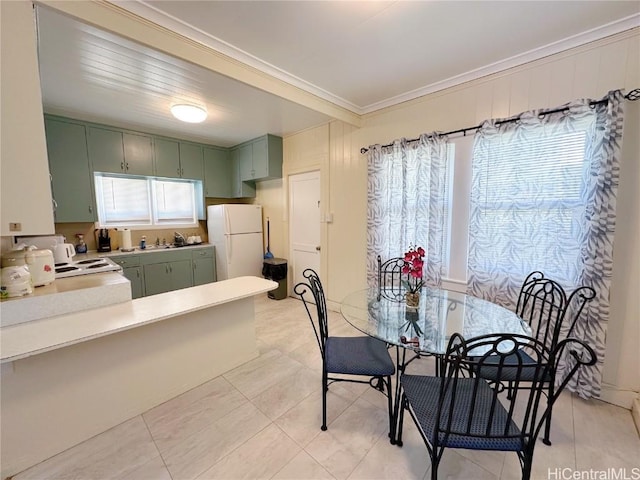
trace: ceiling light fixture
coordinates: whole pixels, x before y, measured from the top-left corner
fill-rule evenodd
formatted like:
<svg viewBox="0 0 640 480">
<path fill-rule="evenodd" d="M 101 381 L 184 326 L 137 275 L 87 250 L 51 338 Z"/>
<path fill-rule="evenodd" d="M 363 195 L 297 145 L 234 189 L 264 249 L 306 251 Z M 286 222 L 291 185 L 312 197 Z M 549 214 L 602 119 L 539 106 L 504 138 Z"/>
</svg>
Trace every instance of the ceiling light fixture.
<svg viewBox="0 0 640 480">
<path fill-rule="evenodd" d="M 171 107 L 171 111 L 174 117 L 182 121 L 190 123 L 201 123 L 207 118 L 207 114 L 206 110 L 202 107 L 186 104 L 178 104 Z"/>
</svg>

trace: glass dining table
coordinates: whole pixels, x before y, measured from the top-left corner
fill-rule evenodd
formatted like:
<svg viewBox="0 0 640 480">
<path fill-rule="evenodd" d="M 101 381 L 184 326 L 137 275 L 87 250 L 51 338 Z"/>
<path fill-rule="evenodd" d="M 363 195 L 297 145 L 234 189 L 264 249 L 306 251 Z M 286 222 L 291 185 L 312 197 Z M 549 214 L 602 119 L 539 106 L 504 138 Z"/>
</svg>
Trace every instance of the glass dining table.
<svg viewBox="0 0 640 480">
<path fill-rule="evenodd" d="M 528 324 L 513 312 L 499 305 L 462 293 L 444 289 L 425 287 L 421 289 L 418 307 L 409 307 L 401 296 L 393 295 L 385 295 L 376 286 L 347 294 L 341 303 L 341 313 L 347 322 L 366 335 L 376 338 L 396 347 L 396 380 L 394 410 L 394 417 L 397 421 L 400 395 L 398 379 L 410 362 L 423 355 L 434 355 L 436 359 L 436 375 L 440 369 L 440 357 L 445 353 L 449 339 L 453 333 L 458 333 L 467 338 L 490 334 L 508 333 L 531 336 L 531 330 Z M 418 353 L 407 360 L 406 351 Z M 395 432 L 391 433 L 391 443 L 396 444 Z"/>
</svg>

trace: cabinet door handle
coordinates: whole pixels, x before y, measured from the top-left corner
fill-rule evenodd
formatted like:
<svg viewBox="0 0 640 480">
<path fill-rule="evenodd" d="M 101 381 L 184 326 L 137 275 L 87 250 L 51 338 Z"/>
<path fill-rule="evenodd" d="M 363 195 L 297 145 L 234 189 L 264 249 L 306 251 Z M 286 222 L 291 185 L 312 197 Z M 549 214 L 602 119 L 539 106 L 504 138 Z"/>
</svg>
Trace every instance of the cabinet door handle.
<svg viewBox="0 0 640 480">
<path fill-rule="evenodd" d="M 126 171 L 130 170 L 129 169 L 129 165 L 127 161 L 125 164 L 126 168 Z"/>
<path fill-rule="evenodd" d="M 124 162 L 121 162 L 121 170 L 125 170 Z"/>
<path fill-rule="evenodd" d="M 169 267 L 169 271 L 171 274 L 173 270 L 171 264 Z"/>
<path fill-rule="evenodd" d="M 140 270 L 138 269 L 136 269 L 137 278 L 140 278 Z"/>
<path fill-rule="evenodd" d="M 180 173 L 180 168 L 178 168 L 177 171 L 177 175 L 180 175 L 181 171 Z"/>
<path fill-rule="evenodd" d="M 88 206 L 89 213 L 93 213 L 93 210 L 91 205 Z"/>
<path fill-rule="evenodd" d="M 54 199 L 52 199 L 53 209 L 54 213 L 56 211 L 58 206 L 56 200 Z"/>
<path fill-rule="evenodd" d="M 184 177 L 184 170 L 185 169 L 181 168 L 181 173 L 180 171 L 182 177 L 183 175 Z"/>
<path fill-rule="evenodd" d="M 193 270 L 196 270 L 197 268 L 197 264 L 195 263 L 193 263 Z"/>
</svg>

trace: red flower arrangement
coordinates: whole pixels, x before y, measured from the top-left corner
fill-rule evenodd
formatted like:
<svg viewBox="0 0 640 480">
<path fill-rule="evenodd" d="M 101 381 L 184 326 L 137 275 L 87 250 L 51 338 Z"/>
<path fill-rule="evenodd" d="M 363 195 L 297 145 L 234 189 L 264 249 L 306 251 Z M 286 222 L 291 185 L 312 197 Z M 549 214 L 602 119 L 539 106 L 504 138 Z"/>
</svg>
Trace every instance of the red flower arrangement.
<svg viewBox="0 0 640 480">
<path fill-rule="evenodd" d="M 402 268 L 402 273 L 407 275 L 408 279 L 403 281 L 408 293 L 418 293 L 424 284 L 423 277 L 423 271 L 425 251 L 422 247 L 411 245 L 408 251 L 404 255 L 404 265 Z"/>
</svg>

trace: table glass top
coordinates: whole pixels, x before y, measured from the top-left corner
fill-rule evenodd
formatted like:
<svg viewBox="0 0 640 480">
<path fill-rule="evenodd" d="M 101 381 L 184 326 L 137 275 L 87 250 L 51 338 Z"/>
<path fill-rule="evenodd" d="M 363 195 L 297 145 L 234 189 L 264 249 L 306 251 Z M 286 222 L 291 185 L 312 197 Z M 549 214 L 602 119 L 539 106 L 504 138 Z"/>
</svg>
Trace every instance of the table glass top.
<svg viewBox="0 0 640 480">
<path fill-rule="evenodd" d="M 450 336 L 456 332 L 467 338 L 496 333 L 531 335 L 530 327 L 516 314 L 505 308 L 487 301 L 461 293 L 452 291 L 425 287 L 421 291 L 419 304 L 417 308 L 408 307 L 404 301 L 392 300 L 378 295 L 378 288 L 371 288 L 350 293 L 341 303 L 341 312 L 345 319 L 357 329 L 366 334 L 392 344 L 430 353 L 444 353 Z"/>
</svg>

